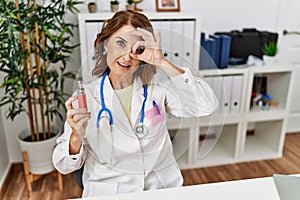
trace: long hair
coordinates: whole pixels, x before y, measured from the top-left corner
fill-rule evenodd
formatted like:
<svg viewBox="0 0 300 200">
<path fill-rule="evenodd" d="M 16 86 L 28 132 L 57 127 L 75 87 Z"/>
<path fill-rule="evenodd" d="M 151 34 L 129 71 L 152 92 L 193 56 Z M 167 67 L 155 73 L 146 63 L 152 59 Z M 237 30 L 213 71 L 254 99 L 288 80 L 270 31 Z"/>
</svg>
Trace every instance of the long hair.
<svg viewBox="0 0 300 200">
<path fill-rule="evenodd" d="M 108 67 L 106 59 L 106 55 L 103 55 L 104 50 L 104 41 L 111 37 L 111 35 L 125 25 L 131 25 L 136 28 L 138 27 L 143 28 L 147 30 L 153 34 L 153 28 L 148 18 L 144 15 L 140 13 L 133 11 L 119 11 L 110 19 L 105 20 L 103 24 L 101 32 L 97 34 L 97 37 L 94 43 L 95 55 L 95 66 L 92 72 L 93 76 L 101 77 Z M 156 72 L 156 67 L 147 63 L 141 62 L 142 67 L 141 67 L 136 71 L 135 76 L 140 75 L 142 79 L 143 84 L 148 84 L 153 76 Z"/>
</svg>

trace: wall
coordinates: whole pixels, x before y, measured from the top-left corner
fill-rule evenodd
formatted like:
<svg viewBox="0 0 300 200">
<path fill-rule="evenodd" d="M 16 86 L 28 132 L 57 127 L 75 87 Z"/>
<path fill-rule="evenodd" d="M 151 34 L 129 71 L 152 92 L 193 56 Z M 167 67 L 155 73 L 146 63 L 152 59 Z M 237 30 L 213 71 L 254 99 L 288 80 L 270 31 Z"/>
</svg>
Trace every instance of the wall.
<svg viewBox="0 0 300 200">
<path fill-rule="evenodd" d="M 278 30 L 280 31 L 287 26 L 291 26 L 295 27 L 295 23 L 294 16 L 300 8 L 298 0 L 247 0 L 228 0 L 224 1 L 216 0 L 181 0 L 181 12 L 201 14 L 202 20 L 202 30 L 206 32 L 227 31 L 234 29 L 240 30 L 246 27 L 254 27 L 260 30 Z M 6 119 L 3 114 L 3 128 L 7 138 L 7 142 L 9 147 L 9 154 L 11 162 L 18 162 L 22 161 L 19 146 L 16 140 L 17 135 L 20 131 L 28 126 L 27 119 L 23 116 L 18 117 L 14 123 Z M 137 6 L 143 8 L 145 12 L 155 11 L 155 0 L 145 0 Z M 70 64 L 73 70 L 77 70 L 80 68 L 79 63 L 80 54 L 78 48 L 75 52 Z M 97 0 L 98 7 L 100 11 L 107 10 L 109 9 L 109 0 Z M 67 86 L 67 91 L 71 92 L 73 88 L 73 84 L 71 81 Z M 68 20 L 73 21 L 77 21 L 76 16 L 68 15 Z M 83 4 L 80 8 L 83 12 L 87 10 L 87 6 Z M 122 0 L 120 5 L 124 10 L 125 4 L 125 0 Z M 78 33 L 74 41 L 78 40 Z M 4 113 L 6 108 L 1 108 Z M 87 4 L 89 0 L 84 3 Z"/>
<path fill-rule="evenodd" d="M 243 0 L 228 0 L 224 1 L 216 0 L 180 0 L 181 10 L 182 12 L 191 13 L 197 13 L 202 15 L 202 29 L 209 32 L 216 31 L 234 29 L 240 29 L 243 27 L 255 27 L 259 29 L 276 29 L 278 15 L 280 7 L 281 0 L 253 0 L 249 1 Z M 155 0 L 142 0 L 144 1 L 137 5 L 146 12 L 150 12 L 155 11 Z M 105 0 L 95 0 L 98 6 L 98 10 L 103 11 L 109 11 L 109 1 Z M 120 6 L 121 10 L 125 8 L 125 1 L 121 1 Z M 92 0 L 90 0 L 85 2 L 87 3 Z M 82 8 L 85 10 L 87 8 Z"/>
<path fill-rule="evenodd" d="M 6 138 L 3 126 L 3 123 L 1 111 L 0 109 L 0 188 L 4 180 L 10 166 L 10 163 L 8 151 Z"/>
</svg>

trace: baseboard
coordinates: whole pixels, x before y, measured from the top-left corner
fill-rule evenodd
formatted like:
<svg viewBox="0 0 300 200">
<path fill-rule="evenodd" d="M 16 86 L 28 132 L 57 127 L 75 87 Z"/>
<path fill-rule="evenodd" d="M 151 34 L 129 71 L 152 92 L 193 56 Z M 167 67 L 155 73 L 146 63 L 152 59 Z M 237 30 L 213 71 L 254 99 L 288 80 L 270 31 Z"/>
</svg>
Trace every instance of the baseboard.
<svg viewBox="0 0 300 200">
<path fill-rule="evenodd" d="M 3 177 L 5 177 L 1 180 L 3 180 L 0 184 L 0 199 L 3 199 L 5 191 L 7 190 L 9 183 L 10 180 L 13 175 L 13 171 L 14 165 L 15 164 L 11 163 L 10 164 L 7 168 L 5 172 Z"/>
</svg>

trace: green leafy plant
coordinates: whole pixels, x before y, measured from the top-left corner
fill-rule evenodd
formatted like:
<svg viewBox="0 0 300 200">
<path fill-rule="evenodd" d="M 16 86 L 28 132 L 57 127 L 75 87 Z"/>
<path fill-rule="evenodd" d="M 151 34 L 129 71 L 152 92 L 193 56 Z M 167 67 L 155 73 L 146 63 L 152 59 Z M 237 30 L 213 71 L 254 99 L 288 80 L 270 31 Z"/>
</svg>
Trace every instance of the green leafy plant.
<svg viewBox="0 0 300 200">
<path fill-rule="evenodd" d="M 6 0 L 1 0 L 0 5 L 0 70 L 5 77 L 1 83 L 0 87 L 4 94 L 0 98 L 0 106 L 8 105 L 7 117 L 13 121 L 17 115 L 25 112 L 28 116 L 32 141 L 42 140 L 51 137 L 50 128 L 50 124 L 55 115 L 63 119 L 63 112 L 65 112 L 65 100 L 68 95 L 64 90 L 64 86 L 66 79 L 75 79 L 75 73 L 67 70 L 67 63 L 73 51 L 79 44 L 73 45 L 69 44 L 73 36 L 73 28 L 78 25 L 65 22 L 65 16 L 67 12 L 78 12 L 76 5 L 83 3 L 75 0 L 59 1 L 52 0 L 46 2 L 45 5 L 37 4 L 35 0 L 20 1 Z M 39 138 L 39 131 L 38 126 L 42 127 L 43 138 Z"/>
<path fill-rule="evenodd" d="M 112 0 L 109 2 L 113 5 L 118 5 L 120 2 L 117 0 Z"/>
<path fill-rule="evenodd" d="M 263 55 L 271 56 L 275 56 L 277 53 L 277 47 L 275 42 L 268 42 L 270 43 L 266 43 L 263 48 L 262 53 L 263 51 Z"/>
</svg>

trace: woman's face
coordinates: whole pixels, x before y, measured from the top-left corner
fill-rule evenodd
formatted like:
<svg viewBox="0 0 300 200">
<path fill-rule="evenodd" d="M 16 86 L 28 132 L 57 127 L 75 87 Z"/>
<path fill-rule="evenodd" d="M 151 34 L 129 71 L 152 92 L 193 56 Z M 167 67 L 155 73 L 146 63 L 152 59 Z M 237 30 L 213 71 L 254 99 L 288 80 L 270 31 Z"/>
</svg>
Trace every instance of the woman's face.
<svg viewBox="0 0 300 200">
<path fill-rule="evenodd" d="M 132 53 L 132 48 L 135 43 L 139 40 L 141 40 L 141 38 L 135 35 L 131 34 L 132 32 L 136 30 L 133 26 L 129 25 L 125 25 L 122 27 L 117 31 L 106 41 L 105 42 L 105 48 L 107 51 L 107 63 L 109 67 L 111 72 L 109 73 L 112 73 L 116 76 L 121 77 L 129 72 L 132 74 L 137 70 L 139 65 L 141 61 L 134 59 L 130 57 L 130 53 Z"/>
</svg>

